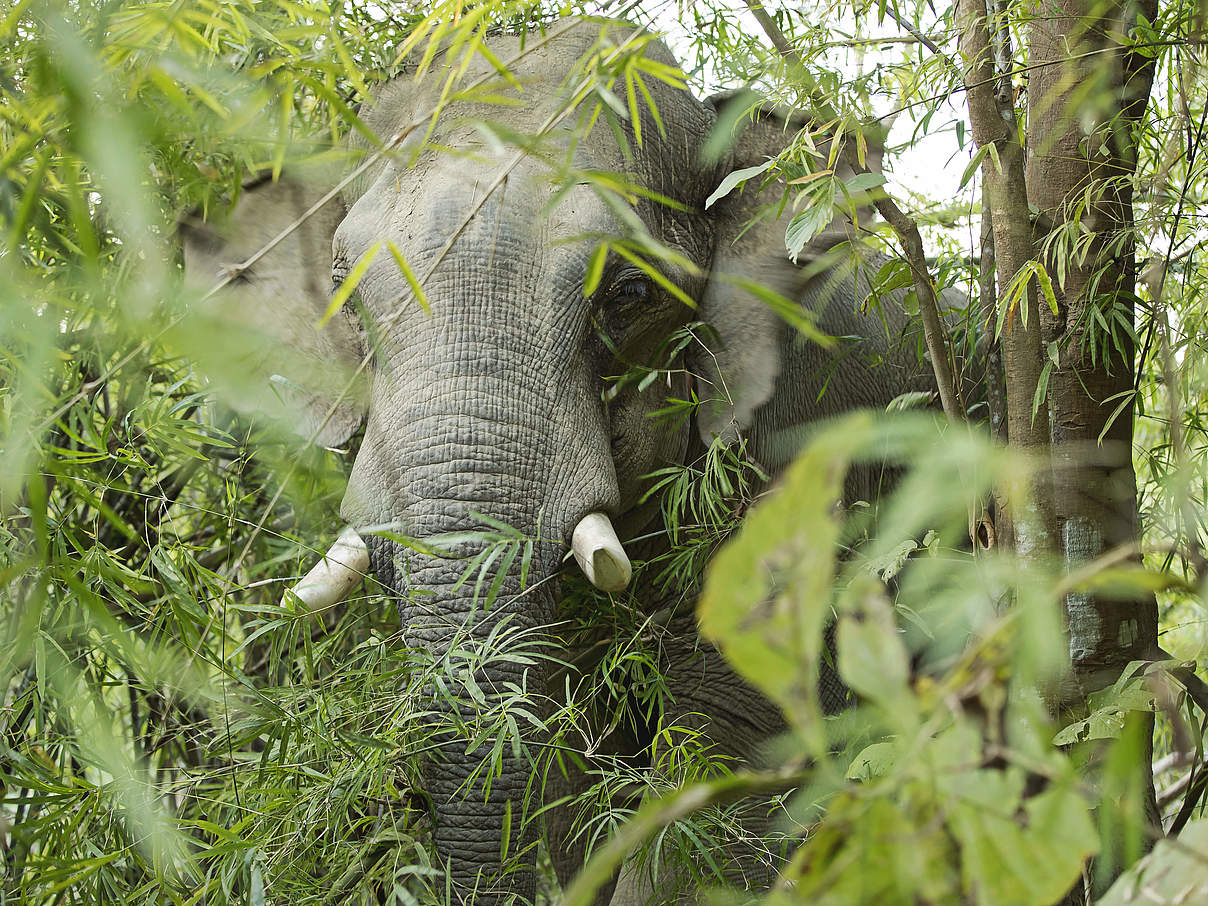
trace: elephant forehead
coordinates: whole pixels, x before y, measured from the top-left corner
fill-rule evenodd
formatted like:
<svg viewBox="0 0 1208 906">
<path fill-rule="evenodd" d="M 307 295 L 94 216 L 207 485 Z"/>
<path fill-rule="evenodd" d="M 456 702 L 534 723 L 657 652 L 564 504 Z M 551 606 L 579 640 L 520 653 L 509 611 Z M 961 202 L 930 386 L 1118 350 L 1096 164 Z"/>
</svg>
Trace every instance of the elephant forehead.
<svg viewBox="0 0 1208 906">
<path fill-rule="evenodd" d="M 588 258 L 602 240 L 619 237 L 622 223 L 592 187 L 581 183 L 562 190 L 541 164 L 527 161 L 510 168 L 482 166 L 476 169 L 471 161 L 462 161 L 460 174 L 455 160 L 443 159 L 430 166 L 407 170 L 388 169 L 354 205 L 335 234 L 336 263 L 347 268 L 368 251 L 388 241 L 421 280 L 456 266 L 480 276 L 488 270 L 513 280 L 528 270 L 534 276 L 545 274 L 560 283 L 581 284 Z M 372 270 L 398 270 L 387 255 L 377 255 Z"/>
<path fill-rule="evenodd" d="M 566 20 L 525 36 L 493 35 L 485 40 L 491 54 L 476 52 L 474 42 L 441 49 L 415 73 L 426 52 L 422 44 L 407 61 L 406 72 L 380 87 L 362 120 L 379 138 L 407 134 L 399 159 L 444 154 L 448 149 L 485 144 L 509 155 L 522 146 L 550 160 L 565 159 L 573 147 L 576 167 L 616 172 L 692 207 L 699 207 L 713 187 L 698 177 L 697 149 L 714 124 L 714 112 L 676 82 L 646 74 L 640 101 L 635 100 L 639 122 L 610 114 L 591 87 L 597 84 L 623 96 L 629 55 L 650 59 L 664 73 L 677 71 L 677 64 L 664 43 L 624 21 Z M 359 194 L 381 169 L 373 167 L 368 178 L 353 185 L 352 194 Z M 502 63 L 509 70 L 506 78 L 495 68 Z M 584 123 L 592 123 L 589 134 L 581 134 Z"/>
</svg>

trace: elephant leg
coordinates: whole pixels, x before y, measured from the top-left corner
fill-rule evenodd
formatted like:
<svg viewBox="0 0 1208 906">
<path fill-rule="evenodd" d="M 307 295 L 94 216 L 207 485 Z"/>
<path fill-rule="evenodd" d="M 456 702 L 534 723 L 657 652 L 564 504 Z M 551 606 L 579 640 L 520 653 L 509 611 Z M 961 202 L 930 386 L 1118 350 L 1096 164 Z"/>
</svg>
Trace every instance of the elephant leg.
<svg viewBox="0 0 1208 906">
<path fill-rule="evenodd" d="M 592 758 L 606 763 L 614 759 L 631 759 L 638 755 L 640 746 L 632 731 L 618 726 L 602 738 L 588 740 L 578 737 L 578 746 L 592 750 L 592 757 L 565 751 L 553 758 L 545 776 L 543 801 L 547 807 L 544 813 L 543 837 L 559 884 L 565 890 L 583 868 L 590 848 L 599 849 L 606 841 L 605 837 L 592 836 L 599 832 L 589 824 L 596 810 L 584 797 L 597 780 L 593 773 Z M 610 902 L 616 882 L 615 876 L 594 898 L 594 906 L 605 906 Z M 596 715 L 593 727 L 607 726 L 610 722 L 604 715 Z"/>
<path fill-rule="evenodd" d="M 723 759 L 730 768 L 758 767 L 766 761 L 768 742 L 787 729 L 780 709 L 735 673 L 716 648 L 699 638 L 692 616 L 672 622 L 663 643 L 660 667 L 668 688 L 662 728 L 680 727 L 685 734 L 702 734 L 710 756 Z M 709 854 L 729 884 L 741 889 L 768 888 L 778 872 L 780 855 L 768 851 L 766 839 L 774 823 L 773 805 L 765 800 L 749 800 L 735 817 L 740 829 Z M 623 869 L 610 906 L 644 906 L 648 904 L 695 903 L 701 900 L 695 886 L 670 852 L 675 846 L 667 839 L 645 863 L 634 859 Z M 655 771 L 666 744 L 661 739 L 654 748 Z"/>
<path fill-rule="evenodd" d="M 549 807 L 544 816 L 544 838 L 559 885 L 565 890 L 578 874 L 586 861 L 591 829 L 584 827 L 579 804 L 594 780 L 574 758 L 566 757 L 554 762 L 547 773 L 544 798 Z M 594 906 L 606 906 L 611 899 L 616 878 L 600 890 L 595 897 Z"/>
</svg>

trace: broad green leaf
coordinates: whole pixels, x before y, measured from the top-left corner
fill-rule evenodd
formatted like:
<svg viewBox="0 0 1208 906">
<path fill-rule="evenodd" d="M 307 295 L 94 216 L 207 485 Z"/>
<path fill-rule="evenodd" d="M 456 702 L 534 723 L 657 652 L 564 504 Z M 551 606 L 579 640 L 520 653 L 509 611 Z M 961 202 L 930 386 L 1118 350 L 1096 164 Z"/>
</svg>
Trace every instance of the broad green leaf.
<svg viewBox="0 0 1208 906">
<path fill-rule="evenodd" d="M 910 671 L 908 656 L 882 584 L 871 577 L 860 576 L 841 597 L 839 605 L 840 615 L 837 630 L 837 658 L 839 673 L 845 684 L 859 695 L 894 711 L 897 718 L 907 717 L 911 708 L 907 685 Z"/>
<path fill-rule="evenodd" d="M 794 217 L 786 229 L 785 244 L 790 258 L 795 262 L 806 245 L 832 221 L 834 215 L 833 208 L 835 192 L 835 181 L 833 177 L 812 187 L 806 208 Z"/>
<path fill-rule="evenodd" d="M 1062 746 L 1095 739 L 1120 738 L 1130 711 L 1144 711 L 1153 712 L 1159 710 L 1160 704 L 1157 694 L 1148 687 L 1148 678 L 1143 674 L 1130 676 L 1126 674 L 1111 687 L 1094 694 L 1089 699 L 1089 703 L 1094 710 L 1084 719 L 1070 724 L 1057 733 L 1053 740 L 1054 745 Z"/>
<path fill-rule="evenodd" d="M 913 552 L 920 549 L 918 542 L 911 538 L 904 540 L 895 546 L 885 549 L 881 555 L 871 557 L 866 561 L 865 566 L 870 575 L 874 575 L 883 581 L 887 581 L 893 578 L 901 571 Z"/>
<path fill-rule="evenodd" d="M 1123 732 L 1129 708 L 1112 705 L 1094 711 L 1088 718 L 1066 726 L 1053 737 L 1054 745 L 1063 746 L 1098 739 L 1120 738 Z M 1152 707 L 1145 710 L 1154 710 Z"/>
<path fill-rule="evenodd" d="M 887 775 L 895 764 L 900 754 L 899 746 L 891 742 L 879 742 L 865 747 L 850 764 L 845 775 L 847 779 L 865 782 Z"/>
<path fill-rule="evenodd" d="M 848 195 L 857 195 L 868 192 L 885 184 L 886 180 L 883 174 L 872 172 L 862 172 L 854 175 L 842 183 Z"/>
<path fill-rule="evenodd" d="M 795 854 L 784 874 L 794 882 L 792 903 L 808 903 L 814 906 L 915 906 L 920 903 L 953 902 L 955 851 L 941 821 L 924 794 L 909 805 L 885 795 L 866 796 L 843 792 L 829 803 L 824 819 Z"/>
<path fill-rule="evenodd" d="M 981 769 L 937 777 L 948 804 L 948 824 L 961 849 L 961 864 L 964 889 L 979 906 L 997 906 L 1006 902 L 1020 906 L 1052 906 L 1080 877 L 1085 860 L 1098 851 L 1098 840 L 1086 801 L 1071 787 L 1060 783 L 1031 798 L 1023 799 L 1025 776 L 1021 768 L 1009 767 L 1003 770 Z"/>
<path fill-rule="evenodd" d="M 710 565 L 698 612 L 702 632 L 715 643 L 742 676 L 773 699 L 796 726 L 817 733 L 820 716 L 815 685 L 821 655 L 822 629 L 829 613 L 839 527 L 831 510 L 841 494 L 850 456 L 867 439 L 875 424 L 868 414 L 850 416 L 812 441 L 785 473 L 777 493 L 762 502 L 748 516 L 738 534 L 716 554 Z"/>
<path fill-rule="evenodd" d="M 1208 817 L 1189 822 L 1176 839 L 1159 840 L 1153 850 L 1121 875 L 1103 897 L 1097 901 L 1097 906 L 1181 906 L 1187 904 L 1208 902 L 1208 873 L 1204 870 L 1208 862 Z"/>
</svg>

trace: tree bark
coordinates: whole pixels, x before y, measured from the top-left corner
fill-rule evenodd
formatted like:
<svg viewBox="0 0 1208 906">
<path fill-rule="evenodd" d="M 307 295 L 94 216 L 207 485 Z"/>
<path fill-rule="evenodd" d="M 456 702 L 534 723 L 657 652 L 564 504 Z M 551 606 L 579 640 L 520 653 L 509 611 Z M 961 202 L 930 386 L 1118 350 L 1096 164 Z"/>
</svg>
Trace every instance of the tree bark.
<svg viewBox="0 0 1208 906">
<path fill-rule="evenodd" d="M 1136 278 L 1132 183 L 1137 159 L 1131 129 L 1146 108 L 1152 79 L 1152 59 L 1132 54 L 1119 42 L 1138 12 L 1154 19 L 1157 0 L 1138 3 L 1095 0 L 1057 0 L 1030 25 L 1030 53 L 1027 200 L 1049 233 L 1042 261 L 1053 277 L 1058 313 L 1041 312 L 1046 342 L 1055 343 L 1059 358 L 1048 385 L 1052 422 L 1053 494 L 1062 553 L 1070 570 L 1114 547 L 1135 543 L 1138 535 L 1136 481 L 1131 459 L 1135 357 L 1132 335 Z M 1077 592 L 1066 597 L 1071 657 L 1076 677 L 1085 692 L 1110 684 L 1129 661 L 1152 655 L 1157 646 L 1157 611 L 1152 595 L 1135 601 L 1108 600 Z"/>
<path fill-rule="evenodd" d="M 1153 77 L 1153 59 L 1129 51 L 1124 38 L 1139 13 L 1154 21 L 1157 0 L 1055 0 L 1029 26 L 1027 199 L 1046 235 L 1040 260 L 1054 280 L 1057 312 L 1043 311 L 1044 338 L 1058 358 L 1049 383 L 1053 468 L 1053 499 L 1066 569 L 1073 570 L 1113 548 L 1136 545 L 1138 534 L 1137 490 L 1132 455 L 1135 356 L 1133 333 L 1136 274 L 1132 181 L 1136 168 L 1135 125 L 1146 109 Z M 1064 601 L 1076 694 L 1081 696 L 1111 684 L 1130 661 L 1157 656 L 1157 605 L 1151 593 L 1130 601 L 1074 591 Z M 1095 886 L 1102 890 L 1161 828 L 1151 774 L 1152 716 L 1134 715 L 1136 813 L 1120 802 L 1098 861 Z M 1131 823 L 1139 819 L 1149 826 L 1148 833 Z"/>
<path fill-rule="evenodd" d="M 958 10 L 967 94 L 973 137 L 979 148 L 987 149 L 982 168 L 987 206 L 983 206 L 983 217 L 990 217 L 999 297 L 1003 301 L 1015 276 L 1037 256 L 1025 188 L 1024 146 L 1009 87 L 1003 92 L 990 31 L 999 27 L 988 19 L 985 0 L 960 0 Z M 1034 482 L 1022 500 L 1013 501 L 1015 511 L 1009 514 L 1015 550 L 1025 563 L 1042 558 L 1056 545 L 1056 525 L 1049 490 L 1049 435 L 1047 414 L 1042 406 L 1034 412 L 1034 400 L 1045 362 L 1036 294 L 1030 285 L 1016 308 L 1005 315 L 1001 339 L 1001 358 L 1006 377 L 1007 438 L 1013 447 L 1035 458 Z M 1007 518 L 1000 520 L 1000 528 L 1007 524 Z M 1004 532 L 999 539 L 1010 540 Z"/>
</svg>

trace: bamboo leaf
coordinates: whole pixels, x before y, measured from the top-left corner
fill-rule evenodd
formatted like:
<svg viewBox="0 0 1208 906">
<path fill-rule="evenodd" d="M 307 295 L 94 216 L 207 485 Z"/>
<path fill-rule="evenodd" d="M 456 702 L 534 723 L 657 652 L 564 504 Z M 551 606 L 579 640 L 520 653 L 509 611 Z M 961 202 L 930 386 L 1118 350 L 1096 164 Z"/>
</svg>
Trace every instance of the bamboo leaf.
<svg viewBox="0 0 1208 906">
<path fill-rule="evenodd" d="M 798 186 L 807 184 L 828 176 L 834 175 L 834 169 L 822 169 L 788 181 L 788 185 Z"/>
<path fill-rule="evenodd" d="M 835 179 L 832 177 L 822 184 L 821 192 L 815 190 L 811 196 L 807 207 L 793 218 L 786 229 L 785 244 L 790 258 L 795 262 L 810 241 L 832 221 L 834 214 Z"/>
<path fill-rule="evenodd" d="M 748 180 L 766 171 L 776 164 L 776 159 L 770 159 L 762 164 L 737 170 L 728 174 L 706 200 L 705 207 L 709 208 L 719 200 L 731 193 L 734 189 Z"/>
<path fill-rule="evenodd" d="M 995 170 L 1000 176 L 1003 175 L 1003 168 L 999 156 L 998 148 L 993 141 L 984 146 L 987 149 Z"/>
<path fill-rule="evenodd" d="M 1047 271 L 1042 262 L 1035 262 L 1034 271 L 1037 281 L 1053 315 L 1057 316 L 1059 312 L 1058 303 L 1054 291 L 1053 284 Z"/>
<path fill-rule="evenodd" d="M 641 113 L 637 103 L 635 81 L 635 74 L 628 68 L 625 73 L 627 108 L 631 124 L 633 128 L 635 141 L 638 147 L 642 148 Z"/>
<path fill-rule="evenodd" d="M 357 260 L 348 275 L 336 290 L 333 296 L 318 323 L 317 327 L 322 328 L 348 300 L 382 248 L 386 243 L 379 239 Z"/>
<path fill-rule="evenodd" d="M 618 244 L 614 246 L 615 251 L 640 269 L 656 283 L 692 310 L 696 308 L 696 302 L 649 262 L 645 260 L 623 245 Z"/>
<path fill-rule="evenodd" d="M 584 281 L 584 297 L 591 297 L 597 290 L 601 281 L 610 246 L 608 242 L 602 242 L 596 248 L 589 261 Z"/>
<path fill-rule="evenodd" d="M 425 313 L 431 315 L 431 308 L 421 284 L 401 251 L 392 241 L 387 241 L 387 245 L 400 271 L 403 275 L 415 299 Z"/>
<path fill-rule="evenodd" d="M 992 145 L 984 145 L 976 150 L 962 174 L 958 189 L 964 189 L 982 164 Z"/>
</svg>

